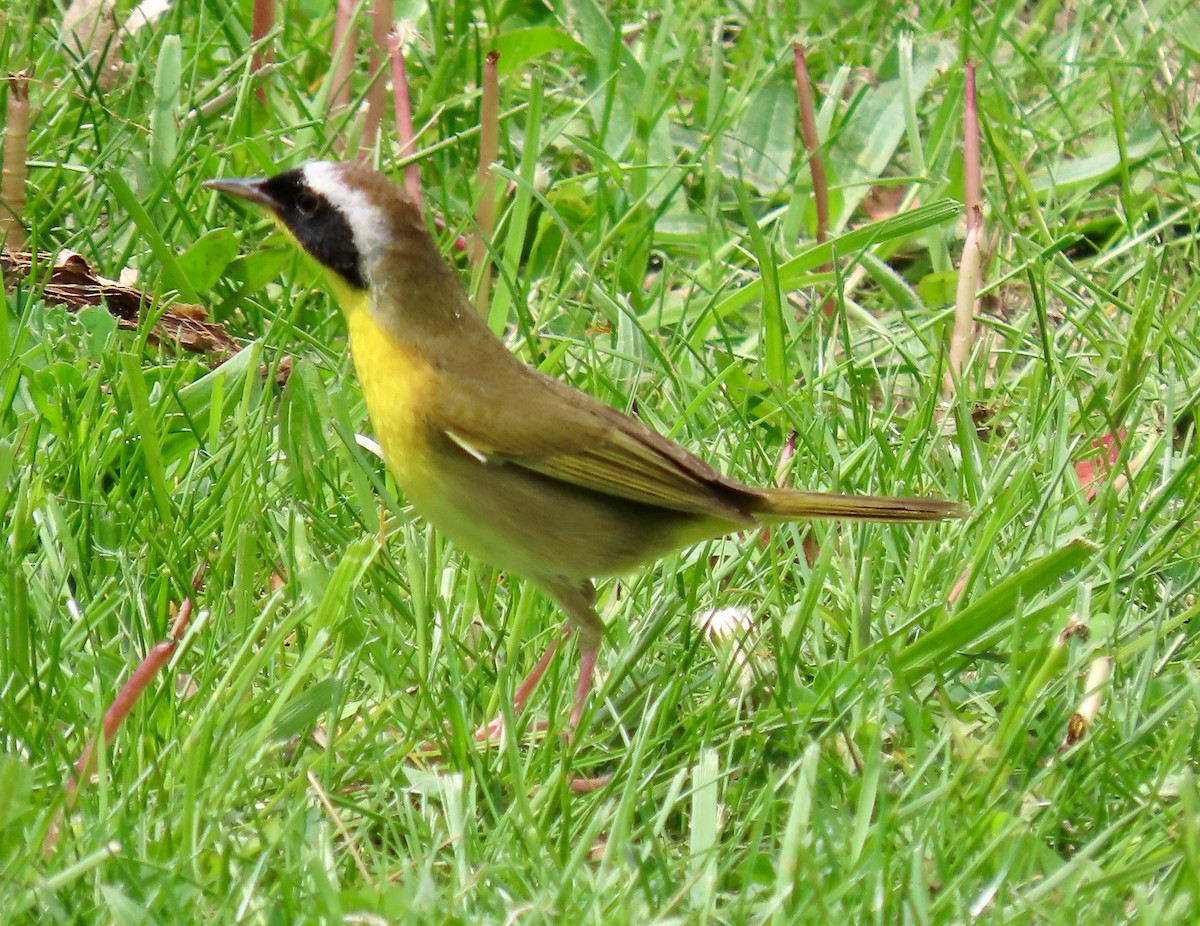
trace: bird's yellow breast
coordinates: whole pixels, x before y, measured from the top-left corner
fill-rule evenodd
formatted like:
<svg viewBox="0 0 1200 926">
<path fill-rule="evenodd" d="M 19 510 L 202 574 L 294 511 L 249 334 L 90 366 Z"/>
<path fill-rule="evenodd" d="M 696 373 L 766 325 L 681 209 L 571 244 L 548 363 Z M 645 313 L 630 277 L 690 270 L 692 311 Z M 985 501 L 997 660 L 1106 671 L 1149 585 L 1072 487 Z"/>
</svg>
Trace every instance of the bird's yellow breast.
<svg viewBox="0 0 1200 926">
<path fill-rule="evenodd" d="M 434 372 L 427 360 L 379 326 L 372 316 L 365 296 L 354 295 L 347 299 L 344 293 L 341 301 L 349 332 L 352 356 L 374 431 L 390 468 L 404 492 L 418 492 L 437 474 L 431 459 L 426 414 L 430 392 L 434 385 Z"/>
</svg>

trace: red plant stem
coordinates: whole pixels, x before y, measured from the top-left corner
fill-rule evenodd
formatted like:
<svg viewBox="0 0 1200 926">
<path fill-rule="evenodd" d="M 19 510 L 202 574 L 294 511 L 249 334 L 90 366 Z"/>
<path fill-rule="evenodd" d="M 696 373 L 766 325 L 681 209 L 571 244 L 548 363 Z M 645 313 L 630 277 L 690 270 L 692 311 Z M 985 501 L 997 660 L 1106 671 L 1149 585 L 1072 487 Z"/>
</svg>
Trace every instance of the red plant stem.
<svg viewBox="0 0 1200 926">
<path fill-rule="evenodd" d="M 155 645 L 142 661 L 118 694 L 105 714 L 102 725 L 104 740 L 109 742 L 134 706 L 149 683 L 174 653 L 178 640 L 172 638 Z M 68 786 L 69 791 L 80 780 L 86 778 L 92 772 L 95 741 L 94 737 L 88 744 L 75 767 L 75 776 Z M 192 606 L 191 599 L 185 599 L 180 613 L 189 617 Z"/>
<path fill-rule="evenodd" d="M 333 113 L 343 109 L 349 105 L 351 84 L 350 78 L 352 71 L 356 43 L 350 29 L 357 6 L 356 0 L 337 0 L 333 37 L 332 56 L 333 79 L 329 99 L 329 112 Z"/>
<path fill-rule="evenodd" d="M 979 134 L 974 61 L 967 60 L 966 65 L 963 136 L 965 220 L 966 230 L 956 290 L 955 316 L 950 341 L 947 369 L 943 386 L 943 395 L 947 398 L 952 396 L 965 368 L 973 346 L 974 319 L 977 307 L 977 294 L 982 281 L 984 227 L 981 196 L 981 176 Z"/>
<path fill-rule="evenodd" d="M 394 108 L 398 139 L 400 143 L 399 155 L 402 160 L 411 157 L 416 151 L 410 91 L 407 72 L 407 65 L 403 50 L 403 39 L 393 30 L 388 35 L 388 52 L 391 64 Z M 423 207 L 419 166 L 415 160 L 404 165 L 404 189 L 419 207 Z M 453 249 L 461 253 L 467 249 L 466 236 L 458 235 L 453 243 Z M 435 215 L 434 224 L 440 230 L 444 230 L 448 225 L 440 215 Z"/>
<path fill-rule="evenodd" d="M 982 223 L 981 177 L 980 162 L 980 145 L 975 74 L 976 67 L 974 61 L 968 60 L 966 64 L 966 83 L 964 105 L 964 199 L 968 226 L 974 222 Z"/>
<path fill-rule="evenodd" d="M 789 434 L 776 465 L 774 475 L 774 482 L 776 486 L 782 488 L 787 486 L 790 482 L 789 473 L 795 453 L 798 434 L 797 430 L 792 430 Z"/>
<path fill-rule="evenodd" d="M 194 607 L 192 597 L 187 597 L 182 602 L 168 638 L 155 645 L 138 666 L 118 694 L 105 714 L 102 725 L 104 740 L 109 743 L 152 679 L 169 660 L 186 631 Z M 95 740 L 94 737 L 88 744 L 75 767 L 75 774 L 68 784 L 68 793 L 77 789 L 78 781 L 86 778 L 92 772 Z M 203 578 L 204 568 L 202 563 L 197 569 L 193 578 L 193 592 L 198 591 Z"/>
<path fill-rule="evenodd" d="M 809 167 L 813 187 L 817 221 L 816 240 L 819 244 L 827 238 L 829 224 L 828 184 L 816 122 L 814 101 L 809 75 L 807 70 L 805 46 L 796 42 L 793 46 L 795 75 L 801 120 L 802 135 L 809 158 Z"/>
<path fill-rule="evenodd" d="M 415 150 L 415 137 L 412 120 L 412 111 L 406 64 L 400 37 L 394 30 L 387 35 L 388 48 L 391 65 L 394 105 L 397 132 L 400 148 L 399 154 L 402 159 L 412 156 Z M 422 206 L 422 200 L 419 170 L 417 163 L 413 162 L 404 166 L 404 182 L 405 190 L 418 206 Z"/>
<path fill-rule="evenodd" d="M 370 85 L 367 96 L 367 105 L 362 144 L 364 158 L 375 145 L 386 100 L 386 86 L 384 78 L 384 50 L 388 43 L 393 13 L 393 0 L 376 0 L 372 18 L 372 41 L 369 48 Z"/>
<path fill-rule="evenodd" d="M 273 29 L 276 21 L 275 12 L 275 0 L 254 0 L 252 15 L 251 41 L 255 49 L 252 55 L 251 66 L 252 73 L 256 73 L 273 60 L 271 47 L 259 45 Z M 261 84 L 255 89 L 255 94 L 259 101 L 265 103 L 266 99 L 265 87 Z"/>
<path fill-rule="evenodd" d="M 103 737 L 106 743 L 110 742 L 125 719 L 155 676 L 169 660 L 186 632 L 194 608 L 193 599 L 190 595 L 182 602 L 167 639 L 156 644 L 139 664 L 107 710 L 102 722 Z M 88 743 L 67 780 L 65 791 L 64 811 L 73 808 L 80 785 L 93 773 L 95 762 L 95 736 Z M 43 854 L 48 857 L 56 847 L 62 815 L 61 810 L 49 828 L 43 842 Z M 193 596 L 201 589 L 206 568 L 201 562 L 193 573 L 192 584 Z"/>
</svg>

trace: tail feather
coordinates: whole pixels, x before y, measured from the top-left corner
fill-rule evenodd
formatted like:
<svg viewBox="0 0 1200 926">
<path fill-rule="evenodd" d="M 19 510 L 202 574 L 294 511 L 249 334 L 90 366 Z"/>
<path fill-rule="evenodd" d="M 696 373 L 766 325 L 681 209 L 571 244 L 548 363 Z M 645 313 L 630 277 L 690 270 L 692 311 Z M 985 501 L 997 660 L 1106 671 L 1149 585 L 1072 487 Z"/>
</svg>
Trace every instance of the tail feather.
<svg viewBox="0 0 1200 926">
<path fill-rule="evenodd" d="M 756 517 L 768 521 L 817 518 L 867 520 L 889 522 L 925 522 L 965 516 L 968 512 L 964 505 L 935 498 L 861 496 L 817 493 L 786 489 L 768 489 L 761 505 L 753 512 Z"/>
</svg>

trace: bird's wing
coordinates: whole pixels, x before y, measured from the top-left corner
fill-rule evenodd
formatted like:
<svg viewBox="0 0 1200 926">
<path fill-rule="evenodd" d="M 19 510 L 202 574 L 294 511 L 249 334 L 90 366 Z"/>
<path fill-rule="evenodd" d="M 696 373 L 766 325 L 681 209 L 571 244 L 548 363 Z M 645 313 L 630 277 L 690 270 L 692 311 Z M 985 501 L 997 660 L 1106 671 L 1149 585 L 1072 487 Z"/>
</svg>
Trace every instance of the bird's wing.
<svg viewBox="0 0 1200 926">
<path fill-rule="evenodd" d="M 458 393 L 442 403 L 445 436 L 482 463 L 517 466 L 597 492 L 668 509 L 748 524 L 755 523 L 747 509 L 759 493 L 724 475 L 668 439 L 584 393 L 528 369 L 529 375 L 511 383 L 502 401 Z M 486 417 L 478 411 L 486 407 Z"/>
</svg>

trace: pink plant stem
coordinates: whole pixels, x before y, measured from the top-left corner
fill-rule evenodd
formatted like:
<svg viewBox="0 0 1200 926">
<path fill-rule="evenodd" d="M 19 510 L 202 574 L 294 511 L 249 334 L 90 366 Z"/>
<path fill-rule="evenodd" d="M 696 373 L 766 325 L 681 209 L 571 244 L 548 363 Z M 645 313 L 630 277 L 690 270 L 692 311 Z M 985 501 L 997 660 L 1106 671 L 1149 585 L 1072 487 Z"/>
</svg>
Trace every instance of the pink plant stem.
<svg viewBox="0 0 1200 926">
<path fill-rule="evenodd" d="M 167 639 L 156 644 L 139 664 L 105 713 L 102 723 L 102 734 L 106 744 L 110 742 L 149 684 L 170 659 L 185 634 L 194 608 L 193 599 L 191 595 L 182 602 Z M 67 812 L 73 808 L 81 784 L 86 781 L 94 770 L 96 741 L 94 736 L 88 743 L 67 780 L 64 808 Z M 43 843 L 43 853 L 48 856 L 55 849 L 60 829 L 61 811 L 49 828 Z M 202 562 L 193 574 L 193 595 L 200 591 L 206 566 Z"/>
<path fill-rule="evenodd" d="M 974 61 L 966 62 L 963 153 L 964 161 L 964 194 L 966 214 L 966 230 L 956 290 L 954 323 L 950 341 L 947 369 L 942 394 L 948 398 L 953 396 L 972 350 L 974 322 L 977 308 L 977 294 L 982 281 L 982 257 L 984 230 L 982 206 L 979 132 Z"/>
<path fill-rule="evenodd" d="M 252 55 L 251 70 L 255 74 L 273 59 L 271 48 L 259 45 L 275 26 L 275 0 L 254 0 L 252 15 L 251 41 L 255 49 Z M 266 103 L 266 94 L 265 85 L 260 84 L 254 92 L 260 102 Z"/>
<path fill-rule="evenodd" d="M 490 304 L 490 267 L 487 242 L 491 240 L 495 225 L 495 178 L 491 168 L 498 156 L 498 65 L 499 53 L 494 51 L 487 54 L 484 65 L 481 91 L 480 154 L 477 178 L 478 202 L 476 216 L 476 234 L 472 241 L 470 261 L 475 270 L 477 281 L 475 304 L 481 315 L 487 317 Z"/>
<path fill-rule="evenodd" d="M 372 41 L 369 48 L 370 85 L 367 96 L 367 108 L 362 141 L 363 156 L 368 157 L 376 142 L 386 100 L 386 85 L 384 77 L 384 50 L 388 44 L 393 12 L 393 0 L 377 0 L 372 16 Z"/>
<path fill-rule="evenodd" d="M 981 174 L 980 165 L 980 145 L 976 85 L 976 67 L 974 61 L 968 60 L 966 64 L 966 83 L 964 105 L 964 140 L 963 144 L 964 172 L 964 196 L 968 223 L 975 222 L 982 224 Z"/>
<path fill-rule="evenodd" d="M 406 64 L 400 37 L 394 31 L 389 33 L 387 39 L 391 68 L 395 116 L 401 159 L 411 157 L 415 150 L 415 138 L 412 120 L 412 111 Z M 422 206 L 421 184 L 418 165 L 415 161 L 404 166 L 404 184 L 406 191 L 419 207 Z"/>
<path fill-rule="evenodd" d="M 816 240 L 819 244 L 827 238 L 829 225 L 828 184 L 816 121 L 815 107 L 810 78 L 807 70 L 806 51 L 802 43 L 793 43 L 793 49 L 795 78 L 800 115 L 802 137 L 808 156 L 816 216 Z M 836 304 L 835 296 L 831 294 L 823 300 L 821 311 L 827 317 L 833 317 Z M 818 269 L 823 272 L 832 270 L 832 264 L 822 264 Z"/>
<path fill-rule="evenodd" d="M 333 70 L 333 75 L 328 104 L 328 111 L 331 116 L 343 113 L 350 103 L 351 79 L 356 43 L 350 29 L 357 6 L 356 0 L 337 0 L 334 27 L 331 66 Z M 340 152 L 345 149 L 345 140 L 339 135 L 335 135 L 333 143 L 334 149 Z"/>
<path fill-rule="evenodd" d="M 816 122 L 814 99 L 806 63 L 806 51 L 802 44 L 796 42 L 793 46 L 795 75 L 801 120 L 802 136 L 807 150 L 816 211 L 816 240 L 819 244 L 827 238 L 829 224 L 828 185 Z"/>
</svg>

